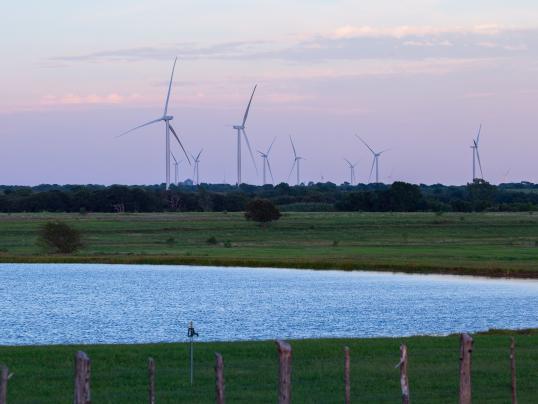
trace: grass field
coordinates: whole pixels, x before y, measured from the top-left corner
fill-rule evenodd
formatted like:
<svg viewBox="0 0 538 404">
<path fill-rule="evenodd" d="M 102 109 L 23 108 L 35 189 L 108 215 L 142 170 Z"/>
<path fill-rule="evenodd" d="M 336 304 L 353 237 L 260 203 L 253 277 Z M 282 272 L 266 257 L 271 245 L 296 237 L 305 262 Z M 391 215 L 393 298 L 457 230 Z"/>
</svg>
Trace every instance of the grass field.
<svg viewBox="0 0 538 404">
<path fill-rule="evenodd" d="M 246 221 L 240 213 L 165 213 L 143 214 L 0 214 L 0 262 L 84 262 L 264 266 L 282 267 L 395 270 L 409 272 L 451 273 L 493 276 L 538 277 L 538 215 L 527 213 L 480 213 L 464 214 L 446 213 L 442 215 L 431 213 L 287 213 L 277 222 L 265 227 Z M 55 219 L 65 220 L 82 231 L 85 247 L 72 256 L 43 253 L 36 245 L 37 228 L 46 221 Z M 216 244 L 207 243 L 212 236 L 217 240 Z"/>
<path fill-rule="evenodd" d="M 84 350 L 92 359 L 92 403 L 146 403 L 147 381 L 147 358 L 151 356 L 156 360 L 157 403 L 214 403 L 214 352 L 221 352 L 224 358 L 227 401 L 234 403 L 272 403 L 276 401 L 277 357 L 274 342 L 259 342 L 216 343 L 200 343 L 195 346 L 196 370 L 195 384 L 191 387 L 188 382 L 188 349 L 186 344 L 62 346 L 0 347 L 0 363 L 8 364 L 14 375 L 9 384 L 9 402 L 21 404 L 28 403 L 66 403 L 72 400 L 73 366 L 73 354 L 80 349 Z M 348 345 L 351 351 L 352 402 L 393 403 L 400 402 L 399 372 L 395 367 L 399 360 L 399 339 L 354 339 L 350 340 L 310 340 L 292 341 L 293 355 L 293 403 L 343 403 L 343 346 Z M 408 338 L 411 401 L 422 403 L 457 403 L 459 354 L 459 340 L 457 336 L 445 337 L 418 337 Z M 507 403 L 510 399 L 510 375 L 508 355 L 509 339 L 508 335 L 477 335 L 475 339 L 472 363 L 473 403 Z M 535 402 L 538 395 L 538 334 L 516 336 L 516 349 L 519 402 Z"/>
</svg>

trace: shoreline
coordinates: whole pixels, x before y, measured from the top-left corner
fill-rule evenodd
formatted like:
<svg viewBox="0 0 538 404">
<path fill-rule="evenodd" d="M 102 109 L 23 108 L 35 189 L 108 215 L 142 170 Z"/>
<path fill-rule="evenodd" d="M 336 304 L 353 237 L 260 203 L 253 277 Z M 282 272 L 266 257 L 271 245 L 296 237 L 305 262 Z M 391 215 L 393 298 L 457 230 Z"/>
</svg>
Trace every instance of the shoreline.
<svg viewBox="0 0 538 404">
<path fill-rule="evenodd" d="M 538 279 L 538 271 L 525 269 L 503 268 L 495 268 L 491 269 L 480 267 L 476 268 L 468 267 L 451 267 L 443 268 L 417 264 L 411 266 L 403 264 L 389 264 L 372 262 L 354 263 L 347 261 L 324 261 L 318 259 L 314 261 L 272 260 L 261 260 L 251 259 L 191 257 L 166 255 L 140 255 L 86 256 L 48 255 L 22 256 L 16 256 L 4 255 L 0 254 L 0 263 L 9 264 L 83 264 L 136 265 L 180 265 L 222 267 L 266 268 L 281 269 L 314 270 L 320 271 L 327 270 L 383 272 L 410 274 L 433 275 L 467 276 L 497 279 L 524 279 L 534 280 Z"/>
<path fill-rule="evenodd" d="M 123 343 L 72 343 L 50 344 L 32 344 L 10 345 L 0 344 L 0 349 L 48 348 L 55 347 L 59 348 L 78 347 L 114 347 L 119 346 L 123 347 L 150 346 L 171 346 L 189 344 L 188 340 L 176 341 L 163 341 L 145 342 Z M 425 338 L 440 339 L 458 338 L 464 331 L 442 335 L 426 334 L 421 334 L 402 336 L 375 336 L 353 337 L 338 337 L 298 338 L 284 339 L 290 343 L 334 341 L 336 342 L 357 341 L 376 341 L 374 340 L 399 341 Z M 533 336 L 538 335 L 538 327 L 536 328 L 506 329 L 489 329 L 484 331 L 468 332 L 472 336 Z M 221 340 L 195 341 L 196 345 L 233 344 L 259 344 L 272 343 L 278 339 L 250 339 L 246 340 Z"/>
</svg>

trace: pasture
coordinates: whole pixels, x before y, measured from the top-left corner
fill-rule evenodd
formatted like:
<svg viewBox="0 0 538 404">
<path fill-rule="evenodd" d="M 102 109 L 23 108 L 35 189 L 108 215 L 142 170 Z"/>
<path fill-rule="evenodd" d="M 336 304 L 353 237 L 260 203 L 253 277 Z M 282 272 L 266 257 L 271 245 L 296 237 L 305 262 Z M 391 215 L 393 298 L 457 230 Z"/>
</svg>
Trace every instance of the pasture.
<svg viewBox="0 0 538 404">
<path fill-rule="evenodd" d="M 14 374 L 9 383 L 8 401 L 21 404 L 70 402 L 73 392 L 73 358 L 76 350 L 84 350 L 92 360 L 92 403 L 122 403 L 147 402 L 147 359 L 151 356 L 156 360 L 156 394 L 158 403 L 214 403 L 214 352 L 223 354 L 227 401 L 237 403 L 271 403 L 276 401 L 278 362 L 275 345 L 272 341 L 225 343 L 199 343 L 195 345 L 195 384 L 189 385 L 188 366 L 188 347 L 186 343 L 134 345 L 40 346 L 0 347 L 0 363 L 6 363 Z M 349 346 L 351 354 L 351 402 L 395 403 L 400 401 L 399 371 L 395 367 L 399 360 L 399 345 L 404 340 L 409 350 L 409 377 L 411 400 L 415 402 L 453 403 L 457 401 L 459 377 L 459 336 L 439 337 L 309 340 L 291 341 L 293 352 L 292 397 L 294 403 L 343 403 L 343 346 Z M 505 403 L 510 401 L 509 336 L 502 334 L 475 335 L 472 365 L 473 403 Z M 533 402 L 538 395 L 538 335 L 531 332 L 516 336 L 516 350 L 518 382 L 518 397 L 520 402 Z"/>
<path fill-rule="evenodd" d="M 348 270 L 361 269 L 412 272 L 466 274 L 491 276 L 538 277 L 538 216 L 531 213 L 339 213 L 284 213 L 280 220 L 265 227 L 246 221 L 241 213 L 194 213 L 82 214 L 51 213 L 29 214 L 0 214 L 0 262 L 83 262 L 257 266 Z M 82 231 L 84 247 L 72 255 L 47 254 L 36 245 L 36 236 L 39 226 L 50 220 L 63 220 Z"/>
</svg>

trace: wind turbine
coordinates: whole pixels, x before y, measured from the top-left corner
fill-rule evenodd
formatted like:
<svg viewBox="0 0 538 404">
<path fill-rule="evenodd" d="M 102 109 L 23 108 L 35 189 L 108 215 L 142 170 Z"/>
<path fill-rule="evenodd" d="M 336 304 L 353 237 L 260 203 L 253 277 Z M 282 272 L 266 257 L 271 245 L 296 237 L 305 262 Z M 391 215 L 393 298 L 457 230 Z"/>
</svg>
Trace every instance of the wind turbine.
<svg viewBox="0 0 538 404">
<path fill-rule="evenodd" d="M 170 123 L 174 116 L 168 115 L 168 107 L 172 85 L 174 72 L 177 60 L 176 56 L 173 66 L 168 88 L 168 90 L 162 117 L 153 120 L 138 126 L 120 134 L 118 137 L 120 137 L 138 129 L 149 125 L 163 121 L 165 124 L 165 166 L 166 176 L 165 180 L 166 184 L 166 189 L 169 189 L 170 183 L 170 132 L 171 132 L 179 144 L 190 164 L 190 161 L 187 153 L 176 132 Z"/>
<path fill-rule="evenodd" d="M 174 180 L 175 185 L 177 185 L 179 184 L 178 179 L 179 181 L 179 164 L 181 164 L 182 160 L 178 161 L 175 157 L 172 151 L 171 154 L 171 155 L 174 161 L 174 176 L 175 182 Z"/>
<path fill-rule="evenodd" d="M 300 161 L 305 159 L 304 158 L 297 155 L 295 147 L 291 135 L 290 137 L 290 141 L 293 149 L 294 157 L 294 161 L 288 177 L 288 181 L 294 169 L 296 166 L 297 184 L 298 185 L 300 185 Z"/>
<path fill-rule="evenodd" d="M 266 183 L 266 165 L 268 169 L 272 180 L 273 185 L 274 183 L 274 179 L 271 168 L 270 163 L 268 159 L 269 154 L 274 143 L 276 139 L 276 136 L 271 143 L 266 153 L 260 152 L 262 151 L 257 150 L 260 155 L 261 155 L 263 162 L 263 185 L 267 184 Z"/>
<path fill-rule="evenodd" d="M 355 179 L 355 168 L 358 163 L 352 164 L 348 159 L 344 158 L 344 159 L 347 163 L 350 169 L 350 184 L 353 185 L 354 185 Z"/>
<path fill-rule="evenodd" d="M 196 183 L 196 185 L 199 185 L 199 169 L 200 155 L 201 155 L 203 151 L 203 147 L 195 158 L 192 154 L 192 157 L 195 164 L 194 165 L 193 181 L 197 182 Z"/>
<path fill-rule="evenodd" d="M 242 124 L 233 126 L 234 129 L 237 130 L 237 184 L 238 186 L 242 183 L 241 178 L 241 132 L 243 135 L 250 154 L 252 161 L 257 173 L 257 168 L 256 164 L 245 129 L 246 122 L 251 104 L 257 85 L 255 85 L 250 98 L 249 102 L 245 111 L 243 119 Z"/>
<path fill-rule="evenodd" d="M 369 181 L 371 177 L 375 165 L 375 171 L 376 183 L 379 183 L 379 157 L 384 153 L 390 149 L 386 149 L 380 152 L 375 152 L 362 138 L 357 135 L 354 135 L 369 149 L 373 156 L 373 160 L 369 176 Z"/>
<path fill-rule="evenodd" d="M 480 125 L 476 139 L 473 139 L 473 144 L 474 145 L 470 146 L 473 151 L 473 163 L 472 167 L 473 173 L 473 181 L 477 178 L 476 175 L 476 160 L 478 160 L 478 162 L 480 170 L 481 177 L 483 180 L 483 173 L 480 159 L 479 150 L 479 142 L 481 131 L 481 129 L 482 125 Z"/>
</svg>

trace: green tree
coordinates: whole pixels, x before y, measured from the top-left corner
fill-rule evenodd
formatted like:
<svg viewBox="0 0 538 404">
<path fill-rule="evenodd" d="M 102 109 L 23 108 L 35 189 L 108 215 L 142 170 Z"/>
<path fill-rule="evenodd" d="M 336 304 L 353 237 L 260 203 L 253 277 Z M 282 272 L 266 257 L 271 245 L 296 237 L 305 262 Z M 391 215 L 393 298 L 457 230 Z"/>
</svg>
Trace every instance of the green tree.
<svg viewBox="0 0 538 404">
<path fill-rule="evenodd" d="M 51 221 L 46 223 L 40 228 L 38 238 L 38 243 L 50 251 L 67 254 L 75 252 L 82 246 L 80 232 L 76 229 L 63 222 L 57 221 Z"/>
<path fill-rule="evenodd" d="M 254 199 L 247 203 L 246 207 L 245 216 L 247 220 L 252 220 L 261 223 L 268 223 L 272 221 L 277 220 L 281 217 L 281 214 L 277 207 L 270 201 L 266 199 Z"/>
<path fill-rule="evenodd" d="M 490 207 L 494 204 L 497 192 L 497 188 L 486 181 L 482 179 L 475 179 L 473 182 L 467 185 L 467 189 L 469 194 L 469 198 L 474 211 L 482 211 Z"/>
</svg>

